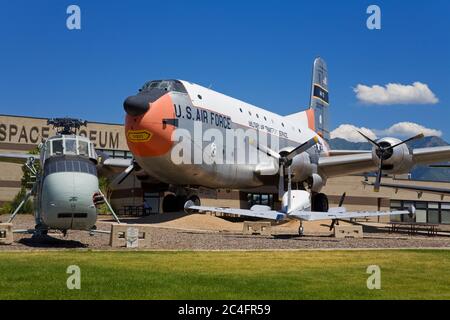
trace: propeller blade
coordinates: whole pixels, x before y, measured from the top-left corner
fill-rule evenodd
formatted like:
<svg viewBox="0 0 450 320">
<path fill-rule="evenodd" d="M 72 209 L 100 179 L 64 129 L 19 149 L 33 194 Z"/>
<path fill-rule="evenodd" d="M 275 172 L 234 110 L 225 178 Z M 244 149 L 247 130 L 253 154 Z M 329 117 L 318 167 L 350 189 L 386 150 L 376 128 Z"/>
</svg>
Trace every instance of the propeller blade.
<svg viewBox="0 0 450 320">
<path fill-rule="evenodd" d="M 346 197 L 346 192 L 344 192 L 341 197 L 339 203 L 338 207 L 342 207 Z"/>
<path fill-rule="evenodd" d="M 261 151 L 265 153 L 269 156 L 274 158 L 278 160 L 280 160 L 281 157 L 279 153 L 275 151 L 264 145 L 258 145 L 254 139 L 248 139 L 250 145 L 252 145 L 257 148 L 257 150 Z"/>
<path fill-rule="evenodd" d="M 361 135 L 368 141 L 372 144 L 379 148 L 381 148 L 381 147 L 378 143 L 367 136 L 360 131 L 357 130 L 357 132 Z"/>
<path fill-rule="evenodd" d="M 332 231 L 337 221 L 337 219 L 332 219 L 332 221 L 330 225 L 330 229 L 328 230 Z"/>
<path fill-rule="evenodd" d="M 285 165 L 281 164 L 279 166 L 279 180 L 278 193 L 279 201 L 281 201 L 284 194 L 284 166 Z"/>
<path fill-rule="evenodd" d="M 306 151 L 315 145 L 319 142 L 319 140 L 318 136 L 314 136 L 313 138 L 298 146 L 286 155 L 286 160 L 288 161 L 292 160 L 295 156 L 302 153 Z"/>
<path fill-rule="evenodd" d="M 450 168 L 450 164 L 438 164 L 434 165 L 429 165 L 429 167 L 434 168 Z"/>
<path fill-rule="evenodd" d="M 422 133 L 419 134 L 403 141 L 387 148 L 385 149 L 387 150 L 392 149 L 398 146 L 409 142 L 415 140 L 424 138 L 424 134 Z"/>
<path fill-rule="evenodd" d="M 118 185 L 122 183 L 135 169 L 136 168 L 134 162 L 122 172 L 113 180 L 112 185 Z"/>
<path fill-rule="evenodd" d="M 381 183 L 382 173 L 383 160 L 384 159 L 380 158 L 380 163 L 376 178 L 376 180 L 374 184 L 374 190 L 375 192 L 379 192 Z"/>
</svg>

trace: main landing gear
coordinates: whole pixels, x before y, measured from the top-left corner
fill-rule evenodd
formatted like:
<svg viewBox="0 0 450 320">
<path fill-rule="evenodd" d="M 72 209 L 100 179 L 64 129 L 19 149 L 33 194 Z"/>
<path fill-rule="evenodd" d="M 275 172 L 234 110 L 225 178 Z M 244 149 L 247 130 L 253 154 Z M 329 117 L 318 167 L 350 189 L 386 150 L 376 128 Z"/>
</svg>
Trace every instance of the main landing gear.
<svg viewBox="0 0 450 320">
<path fill-rule="evenodd" d="M 313 193 L 311 196 L 311 211 L 320 212 L 328 212 L 329 208 L 329 203 L 328 198 L 325 194 L 321 193 Z M 303 221 L 300 221 L 300 225 L 298 231 L 299 236 L 304 236 L 304 232 Z"/>
<path fill-rule="evenodd" d="M 185 196 L 181 195 L 176 196 L 175 194 L 169 194 L 164 197 L 163 202 L 163 211 L 164 213 L 169 212 L 175 212 L 184 211 L 184 205 L 187 201 L 191 201 L 196 205 L 201 205 L 200 198 L 196 195 Z"/>
<path fill-rule="evenodd" d="M 321 193 L 316 193 L 311 195 L 311 211 L 320 212 L 328 212 L 329 208 L 329 203 L 328 198 L 325 194 Z"/>
<path fill-rule="evenodd" d="M 304 222 L 300 221 L 300 225 L 298 230 L 299 236 L 304 236 L 304 230 L 303 223 Z"/>
</svg>

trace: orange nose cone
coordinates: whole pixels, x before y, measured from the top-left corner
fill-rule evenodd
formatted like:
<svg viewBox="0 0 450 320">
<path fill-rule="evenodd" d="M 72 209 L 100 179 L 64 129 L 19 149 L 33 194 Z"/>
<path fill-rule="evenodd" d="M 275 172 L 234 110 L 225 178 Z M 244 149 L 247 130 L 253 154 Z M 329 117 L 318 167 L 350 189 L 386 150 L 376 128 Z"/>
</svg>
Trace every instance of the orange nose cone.
<svg viewBox="0 0 450 320">
<path fill-rule="evenodd" d="M 172 134 L 175 129 L 174 125 L 164 124 L 164 119 L 175 119 L 175 114 L 174 109 L 170 94 L 167 94 L 156 101 L 152 103 L 147 111 L 143 114 L 138 116 L 134 116 L 127 114 L 125 122 L 125 130 L 128 147 L 133 154 L 140 157 L 156 156 L 160 156 L 165 154 L 171 150 L 173 143 L 171 140 Z"/>
</svg>

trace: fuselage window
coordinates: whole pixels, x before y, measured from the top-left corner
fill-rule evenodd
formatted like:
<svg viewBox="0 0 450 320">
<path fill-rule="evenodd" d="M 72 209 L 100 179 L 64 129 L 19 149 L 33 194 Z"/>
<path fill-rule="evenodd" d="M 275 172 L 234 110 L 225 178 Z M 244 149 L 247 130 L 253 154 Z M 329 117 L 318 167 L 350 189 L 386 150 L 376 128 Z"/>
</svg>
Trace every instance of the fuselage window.
<svg viewBox="0 0 450 320">
<path fill-rule="evenodd" d="M 249 110 L 248 112 L 251 117 L 252 114 Z"/>
<path fill-rule="evenodd" d="M 44 177 L 54 173 L 65 172 L 70 172 L 85 173 L 93 175 L 97 175 L 96 165 L 91 162 L 86 160 L 75 160 L 60 158 L 51 158 L 44 164 Z"/>
<path fill-rule="evenodd" d="M 256 114 L 256 117 L 259 118 L 259 116 L 260 115 Z"/>
<path fill-rule="evenodd" d="M 264 120 L 267 121 L 266 115 L 265 117 L 264 115 Z"/>
<path fill-rule="evenodd" d="M 241 107 L 240 110 L 241 114 L 243 111 Z"/>
<path fill-rule="evenodd" d="M 282 123 L 282 126 L 285 127 L 284 123 Z"/>
</svg>

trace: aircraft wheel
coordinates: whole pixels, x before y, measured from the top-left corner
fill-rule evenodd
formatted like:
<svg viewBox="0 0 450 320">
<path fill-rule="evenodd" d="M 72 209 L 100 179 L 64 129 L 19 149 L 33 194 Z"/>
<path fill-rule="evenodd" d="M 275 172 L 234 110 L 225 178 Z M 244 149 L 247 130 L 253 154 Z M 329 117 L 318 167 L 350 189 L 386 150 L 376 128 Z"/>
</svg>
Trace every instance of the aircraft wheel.
<svg viewBox="0 0 450 320">
<path fill-rule="evenodd" d="M 184 204 L 185 204 L 187 200 L 186 196 L 176 196 L 176 210 L 174 211 L 184 211 Z"/>
<path fill-rule="evenodd" d="M 304 236 L 304 230 L 303 226 L 300 226 L 298 231 L 299 235 L 300 236 Z"/>
<path fill-rule="evenodd" d="M 196 206 L 200 206 L 201 204 L 200 198 L 198 196 L 194 195 L 190 197 L 189 198 L 188 200 L 192 201 Z"/>
<path fill-rule="evenodd" d="M 178 205 L 177 197 L 173 194 L 169 194 L 165 196 L 163 200 L 163 212 L 173 212 L 177 211 L 177 203 Z"/>
<path fill-rule="evenodd" d="M 329 209 L 329 203 L 328 198 L 325 194 L 321 193 L 319 193 L 312 196 L 312 211 L 323 212 L 327 212 Z"/>
</svg>

